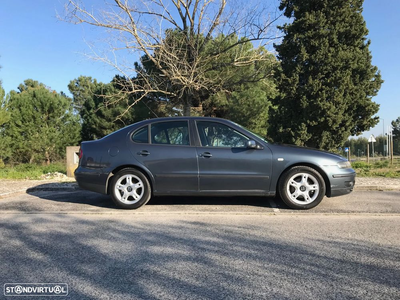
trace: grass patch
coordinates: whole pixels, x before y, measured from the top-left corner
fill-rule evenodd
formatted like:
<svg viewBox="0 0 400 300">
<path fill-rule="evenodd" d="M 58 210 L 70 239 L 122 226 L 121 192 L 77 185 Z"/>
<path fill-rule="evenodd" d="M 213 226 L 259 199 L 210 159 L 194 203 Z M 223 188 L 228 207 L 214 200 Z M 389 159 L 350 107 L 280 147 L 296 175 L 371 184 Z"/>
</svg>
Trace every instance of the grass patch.
<svg viewBox="0 0 400 300">
<path fill-rule="evenodd" d="M 362 161 L 358 161 L 352 162 L 352 167 L 356 170 L 357 176 L 364 177 L 377 177 L 396 178 L 400 178 L 400 164 L 399 160 L 395 160 L 392 166 L 389 160 L 382 160 L 369 163 Z"/>
<path fill-rule="evenodd" d="M 0 178 L 3 179 L 41 179 L 41 176 L 48 173 L 52 173 L 57 172 L 61 173 L 66 174 L 66 165 L 62 162 L 56 162 L 49 165 L 24 164 L 14 165 L 16 166 L 10 166 L 6 165 L 2 168 L 0 168 Z"/>
</svg>

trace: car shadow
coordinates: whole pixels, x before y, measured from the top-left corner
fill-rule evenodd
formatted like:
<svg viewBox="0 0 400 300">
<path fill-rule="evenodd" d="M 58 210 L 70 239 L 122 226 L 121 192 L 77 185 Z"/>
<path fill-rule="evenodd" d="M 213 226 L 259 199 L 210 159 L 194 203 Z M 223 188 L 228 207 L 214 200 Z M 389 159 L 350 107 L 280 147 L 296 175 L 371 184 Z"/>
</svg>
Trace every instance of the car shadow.
<svg viewBox="0 0 400 300">
<path fill-rule="evenodd" d="M 250 206 L 270 208 L 287 208 L 281 200 L 276 197 L 266 197 L 244 196 L 206 196 L 208 197 L 200 196 L 158 196 L 153 198 L 146 204 L 155 206 L 160 205 L 195 205 L 204 206 L 208 205 L 225 206 L 230 206 L 234 205 L 243 206 Z"/>
<path fill-rule="evenodd" d="M 32 187 L 27 189 L 26 193 L 40 199 L 51 201 L 57 203 L 64 203 L 71 204 L 71 208 L 76 204 L 86 205 L 95 207 L 111 209 L 118 209 L 111 200 L 108 195 L 105 195 L 84 190 L 79 188 L 76 183 L 68 183 L 62 184 L 47 183 Z"/>
<path fill-rule="evenodd" d="M 243 196 L 229 196 L 222 197 L 210 196 L 206 197 L 194 196 L 155 196 L 145 205 L 155 207 L 165 205 L 173 205 L 188 206 L 192 205 L 203 206 L 235 206 L 233 205 L 241 206 L 273 208 L 287 209 L 287 206 L 277 197 L 265 197 Z M 112 201 L 109 196 L 80 189 L 76 184 L 62 184 L 46 183 L 27 189 L 27 194 L 34 196 L 38 198 L 59 203 L 82 204 L 101 208 L 114 209 L 119 209 Z"/>
</svg>

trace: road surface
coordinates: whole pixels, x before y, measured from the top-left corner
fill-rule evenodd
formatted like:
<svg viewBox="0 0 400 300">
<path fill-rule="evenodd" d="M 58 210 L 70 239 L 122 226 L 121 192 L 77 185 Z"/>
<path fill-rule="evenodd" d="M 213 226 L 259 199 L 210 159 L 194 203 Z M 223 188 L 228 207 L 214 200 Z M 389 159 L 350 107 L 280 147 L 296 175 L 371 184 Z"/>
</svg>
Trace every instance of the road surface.
<svg viewBox="0 0 400 300">
<path fill-rule="evenodd" d="M 244 197 L 238 198 L 154 198 L 144 208 L 134 211 L 116 209 L 107 197 L 79 190 L 69 192 L 39 191 L 14 195 L 0 200 L 0 285 L 7 283 L 68 283 L 69 293 L 68 299 L 400 299 L 400 192 L 354 192 L 350 195 L 336 198 L 325 198 L 317 208 L 306 211 L 292 211 L 277 199 L 253 198 Z"/>
</svg>

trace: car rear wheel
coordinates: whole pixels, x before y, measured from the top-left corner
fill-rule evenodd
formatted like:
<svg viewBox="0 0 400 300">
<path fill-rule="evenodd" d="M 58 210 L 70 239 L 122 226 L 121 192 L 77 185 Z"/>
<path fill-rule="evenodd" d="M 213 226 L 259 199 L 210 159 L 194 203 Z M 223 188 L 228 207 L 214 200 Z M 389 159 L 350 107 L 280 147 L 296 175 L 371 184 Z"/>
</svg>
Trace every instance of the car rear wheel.
<svg viewBox="0 0 400 300">
<path fill-rule="evenodd" d="M 118 207 L 130 209 L 135 209 L 140 207 L 146 204 L 150 200 L 151 196 L 151 188 L 148 180 L 139 170 L 128 168 L 130 169 L 124 169 L 120 171 L 111 179 L 110 190 L 110 194 L 113 201 Z"/>
<path fill-rule="evenodd" d="M 285 204 L 291 208 L 298 209 L 309 209 L 318 205 L 322 200 L 325 195 L 326 188 L 324 180 L 319 172 L 318 172 L 312 168 L 305 166 L 297 166 L 288 170 L 283 174 L 279 183 L 279 193 Z"/>
</svg>

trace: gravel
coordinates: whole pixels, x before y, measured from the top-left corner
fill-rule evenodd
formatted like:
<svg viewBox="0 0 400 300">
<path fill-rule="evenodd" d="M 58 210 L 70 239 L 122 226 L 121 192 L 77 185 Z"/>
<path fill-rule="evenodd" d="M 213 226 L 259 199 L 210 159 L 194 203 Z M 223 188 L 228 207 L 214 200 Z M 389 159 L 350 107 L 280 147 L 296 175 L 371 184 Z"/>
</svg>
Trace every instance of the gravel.
<svg viewBox="0 0 400 300">
<path fill-rule="evenodd" d="M 26 192 L 27 190 L 32 188 L 40 190 L 41 189 L 73 189 L 78 188 L 74 178 L 64 177 L 66 178 L 56 178 L 40 180 L 12 180 L 0 179 L 0 198 L 11 194 L 22 192 Z"/>
</svg>

